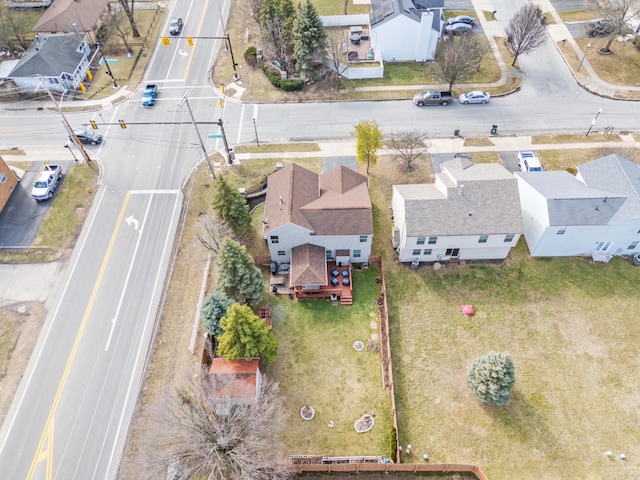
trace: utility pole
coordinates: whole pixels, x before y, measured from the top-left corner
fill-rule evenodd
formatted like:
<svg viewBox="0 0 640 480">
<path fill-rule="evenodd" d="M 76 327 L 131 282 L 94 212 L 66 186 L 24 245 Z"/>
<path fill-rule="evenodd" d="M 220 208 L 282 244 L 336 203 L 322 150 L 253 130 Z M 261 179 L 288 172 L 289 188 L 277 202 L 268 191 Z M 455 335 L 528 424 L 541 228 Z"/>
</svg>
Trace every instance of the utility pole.
<svg viewBox="0 0 640 480">
<path fill-rule="evenodd" d="M 41 79 L 41 85 L 45 84 L 44 85 L 45 89 L 56 107 L 61 116 L 63 125 L 67 131 L 68 135 L 72 142 L 80 151 L 82 155 L 89 164 L 91 159 L 88 153 L 84 148 L 79 140 L 75 134 L 73 129 L 64 114 L 62 110 L 61 106 L 55 99 L 52 93 L 44 81 L 44 79 Z"/>
<path fill-rule="evenodd" d="M 102 53 L 100 42 L 96 42 L 96 48 L 105 64 L 106 65 L 107 73 L 112 79 L 114 84 L 114 88 L 118 88 L 118 86 L 114 76 L 113 75 L 111 71 L 108 63 L 107 60 Z"/>
<path fill-rule="evenodd" d="M 185 103 L 189 112 L 192 122 L 197 134 L 203 153 L 213 177 L 213 179 L 217 179 L 215 173 L 210 161 L 196 122 L 194 117 L 188 100 L 191 90 L 187 90 L 178 104 L 180 106 Z M 226 137 L 225 139 L 225 145 L 226 143 Z"/>
<path fill-rule="evenodd" d="M 231 40 L 229 35 L 228 33 L 225 37 L 227 41 L 231 58 L 232 62 L 232 66 L 234 73 L 233 77 L 234 81 L 240 80 L 237 72 L 237 68 L 236 68 L 238 65 L 235 61 L 233 52 L 232 47 Z"/>
</svg>

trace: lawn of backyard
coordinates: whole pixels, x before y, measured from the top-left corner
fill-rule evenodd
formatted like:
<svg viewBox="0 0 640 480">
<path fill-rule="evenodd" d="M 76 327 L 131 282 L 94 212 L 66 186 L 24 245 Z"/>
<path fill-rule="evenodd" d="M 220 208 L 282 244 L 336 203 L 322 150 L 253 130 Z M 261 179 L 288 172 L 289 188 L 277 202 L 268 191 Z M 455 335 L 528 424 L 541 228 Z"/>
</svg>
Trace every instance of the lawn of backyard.
<svg viewBox="0 0 640 480">
<path fill-rule="evenodd" d="M 296 455 L 323 455 L 328 456 L 373 455 L 388 456 L 387 438 L 392 425 L 389 391 L 382 388 L 380 349 L 357 351 L 352 346 L 357 339 L 367 345 L 369 339 L 379 345 L 378 330 L 377 297 L 380 285 L 374 281 L 380 274 L 379 268 L 371 268 L 365 270 L 353 270 L 354 302 L 353 306 L 342 306 L 328 299 L 292 300 L 285 296 L 269 296 L 269 303 L 272 309 L 273 330 L 279 342 L 278 360 L 266 369 L 266 374 L 278 380 L 288 416 L 284 436 L 285 452 Z M 375 414 L 375 427 L 367 433 L 357 433 L 353 425 L 363 414 Z M 300 417 L 300 408 L 308 403 L 316 410 L 314 420 L 306 421 Z"/>
<path fill-rule="evenodd" d="M 479 465 L 491 480 L 513 478 L 555 479 L 560 478 L 627 479 L 640 469 L 638 410 L 640 382 L 636 374 L 640 361 L 638 342 L 640 326 L 635 320 L 636 292 L 640 271 L 627 260 L 617 259 L 606 265 L 579 258 L 531 259 L 523 238 L 504 264 L 461 265 L 436 271 L 427 266 L 414 270 L 398 264 L 387 233 L 391 231 L 390 198 L 393 183 L 416 183 L 433 181 L 431 165 L 426 159 L 416 163 L 415 172 L 401 172 L 389 157 L 383 157 L 371 171 L 370 179 L 374 216 L 374 251 L 382 255 L 386 280 L 400 444 L 411 443 L 416 454 L 428 453 L 433 463 L 469 463 Z M 465 372 L 472 360 L 492 350 L 511 353 L 516 367 L 516 382 L 510 406 L 501 408 L 490 407 L 476 400 L 467 387 Z M 541 151 L 558 170 L 581 163 L 605 152 L 584 149 L 575 152 Z M 461 314 L 459 305 L 473 303 L 477 314 L 469 319 Z M 627 461 L 612 460 L 603 455 L 607 451 L 626 454 Z M 415 458 L 403 457 L 402 462 L 414 462 Z"/>
</svg>

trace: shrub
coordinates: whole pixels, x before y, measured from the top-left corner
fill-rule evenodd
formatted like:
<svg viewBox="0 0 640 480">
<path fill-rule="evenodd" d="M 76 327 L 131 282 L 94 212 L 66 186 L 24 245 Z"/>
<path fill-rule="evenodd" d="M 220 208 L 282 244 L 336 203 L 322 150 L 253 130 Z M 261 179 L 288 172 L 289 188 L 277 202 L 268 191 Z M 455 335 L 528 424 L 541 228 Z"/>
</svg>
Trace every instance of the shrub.
<svg viewBox="0 0 640 480">
<path fill-rule="evenodd" d="M 305 82 L 304 79 L 281 79 L 279 83 L 280 83 L 279 87 L 286 91 L 292 91 L 301 90 L 304 86 Z"/>
<path fill-rule="evenodd" d="M 244 54 L 244 58 L 248 65 L 255 67 L 257 64 L 257 51 L 255 47 L 252 46 L 248 48 L 247 49 Z"/>
<path fill-rule="evenodd" d="M 631 41 L 632 45 L 636 48 L 636 50 L 640 51 L 640 36 L 635 36 Z"/>
<path fill-rule="evenodd" d="M 265 65 L 263 68 L 263 70 L 270 82 L 274 87 L 280 88 L 281 77 L 280 77 L 279 73 L 276 72 L 270 69 Z"/>
<path fill-rule="evenodd" d="M 395 427 L 392 427 L 388 435 L 388 458 L 395 462 L 397 457 L 396 458 L 397 452 L 397 433 Z"/>
<path fill-rule="evenodd" d="M 502 406 L 508 404 L 510 400 L 510 393 L 512 388 L 515 383 L 515 368 L 511 357 L 507 354 L 499 352 L 489 352 L 488 354 L 475 360 L 468 368 L 467 373 L 467 378 L 470 388 L 476 397 L 482 401 L 491 405 Z"/>
</svg>

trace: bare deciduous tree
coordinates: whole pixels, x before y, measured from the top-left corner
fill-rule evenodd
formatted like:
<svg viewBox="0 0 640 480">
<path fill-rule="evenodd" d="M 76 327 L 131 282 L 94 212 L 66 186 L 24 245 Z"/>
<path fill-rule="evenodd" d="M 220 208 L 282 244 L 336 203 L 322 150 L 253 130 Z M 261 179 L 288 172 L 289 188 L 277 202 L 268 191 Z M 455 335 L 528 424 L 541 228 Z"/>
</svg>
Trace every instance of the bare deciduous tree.
<svg viewBox="0 0 640 480">
<path fill-rule="evenodd" d="M 443 37 L 437 49 L 435 59 L 435 75 L 447 82 L 450 90 L 455 83 L 467 80 L 479 71 L 481 63 L 489 49 L 488 45 L 479 37 L 472 35 L 466 35 L 458 37 Z"/>
<path fill-rule="evenodd" d="M 196 374 L 186 386 L 179 389 L 168 399 L 168 411 L 159 412 L 159 444 L 164 446 L 165 455 L 161 456 L 161 467 L 171 468 L 174 479 L 211 478 L 246 480 L 268 480 L 285 479 L 291 477 L 282 463 L 282 448 L 278 441 L 278 434 L 284 422 L 285 416 L 278 390 L 278 384 L 263 376 L 262 391 L 258 399 L 250 403 L 229 398 L 221 393 L 227 390 L 224 385 L 211 379 L 204 368 L 200 375 Z"/>
<path fill-rule="evenodd" d="M 426 143 L 426 134 L 418 131 L 405 131 L 393 133 L 389 136 L 390 147 L 395 153 L 395 158 L 399 158 L 405 161 L 408 170 L 412 170 L 413 166 L 412 163 L 426 153 L 428 146 Z"/>
<path fill-rule="evenodd" d="M 341 29 L 327 29 L 327 56 L 329 67 L 329 74 L 332 87 L 337 88 L 341 87 L 341 77 L 347 68 L 347 57 L 346 53 L 347 39 L 346 34 Z"/>
<path fill-rule="evenodd" d="M 616 36 L 624 34 L 630 30 L 628 22 L 640 15 L 640 0 L 612 0 L 604 3 L 604 6 L 599 7 L 604 19 L 608 38 L 607 44 L 601 50 L 606 53 L 611 52 L 610 48 Z"/>
<path fill-rule="evenodd" d="M 261 25 L 261 17 L 262 7 L 265 0 L 249 0 L 250 12 L 250 16 L 256 21 L 259 26 Z"/>
<path fill-rule="evenodd" d="M 10 9 L 3 3 L 0 7 L 0 23 L 1 37 L 3 42 L 8 49 L 14 50 L 15 46 L 13 40 L 17 41 L 20 47 L 26 50 L 30 42 L 27 38 L 27 34 L 30 33 L 30 26 L 28 23 L 28 16 L 21 11 L 23 9 Z"/>
<path fill-rule="evenodd" d="M 208 250 L 217 255 L 220 251 L 223 242 L 226 237 L 234 238 L 234 233 L 224 220 L 220 219 L 215 213 L 211 214 L 205 214 L 201 215 L 198 224 L 198 228 L 196 233 L 196 237 L 201 244 Z M 244 244 L 244 238 L 240 239 L 236 238 L 239 243 Z"/>
<path fill-rule="evenodd" d="M 141 36 L 137 28 L 134 17 L 133 12 L 134 1 L 132 0 L 132 4 L 130 8 L 126 0 L 119 0 L 120 5 L 122 6 L 130 23 L 133 35 L 135 38 L 139 38 Z"/>
<path fill-rule="evenodd" d="M 132 33 L 131 25 L 125 12 L 120 9 L 116 14 L 111 17 L 111 21 L 110 30 L 115 32 L 118 37 L 122 41 L 128 53 L 132 51 L 128 41 L 129 37 Z"/>
<path fill-rule="evenodd" d="M 545 43 L 547 37 L 547 33 L 542 21 L 542 11 L 538 6 L 531 4 L 526 4 L 510 19 L 507 34 L 507 47 L 509 51 L 514 57 L 512 64 L 514 67 L 520 55 L 529 53 Z"/>
</svg>

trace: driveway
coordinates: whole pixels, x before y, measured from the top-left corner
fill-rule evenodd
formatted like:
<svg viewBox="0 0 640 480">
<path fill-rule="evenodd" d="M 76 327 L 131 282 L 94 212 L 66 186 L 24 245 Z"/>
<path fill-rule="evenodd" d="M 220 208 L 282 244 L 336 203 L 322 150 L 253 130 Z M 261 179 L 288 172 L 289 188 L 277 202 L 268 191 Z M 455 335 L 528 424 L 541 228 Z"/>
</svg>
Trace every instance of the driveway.
<svg viewBox="0 0 640 480">
<path fill-rule="evenodd" d="M 26 171 L 21 181 L 0 214 L 0 248 L 19 247 L 26 247 L 31 246 L 47 213 L 49 208 L 58 194 L 62 185 L 58 186 L 53 199 L 37 203 L 31 196 L 32 184 L 35 176 L 42 166 L 42 162 L 32 162 Z M 63 175 L 62 184 L 72 162 L 57 162 L 62 165 Z"/>
</svg>

